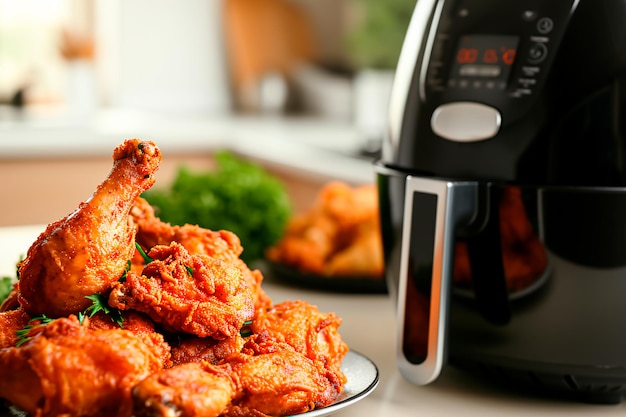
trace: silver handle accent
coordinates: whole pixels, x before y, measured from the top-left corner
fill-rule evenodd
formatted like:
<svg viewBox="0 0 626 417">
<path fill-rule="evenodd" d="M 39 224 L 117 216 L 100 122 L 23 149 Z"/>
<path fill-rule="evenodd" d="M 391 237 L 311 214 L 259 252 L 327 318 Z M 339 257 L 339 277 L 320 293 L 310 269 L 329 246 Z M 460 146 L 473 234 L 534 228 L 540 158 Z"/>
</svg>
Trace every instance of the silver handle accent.
<svg viewBox="0 0 626 417">
<path fill-rule="evenodd" d="M 407 380 L 419 385 L 425 385 L 435 380 L 440 373 L 446 360 L 447 326 L 449 299 L 453 271 L 455 232 L 458 226 L 471 223 L 477 213 L 478 195 L 478 182 L 460 182 L 408 176 L 406 182 L 405 199 L 398 292 L 398 316 L 397 353 L 399 370 Z M 420 330 L 424 317 L 415 321 L 411 315 L 427 306 L 426 327 Z M 415 298 L 414 292 L 420 284 L 427 287 L 430 291 Z M 423 207 L 415 207 L 415 201 L 422 197 L 426 197 Z M 424 342 L 423 346 L 413 346 L 415 337 Z M 424 260 L 424 265 L 417 265 L 416 259 Z M 425 249 L 420 253 L 416 252 L 418 247 Z M 430 283 L 424 283 L 423 278 L 430 279 Z M 424 270 L 427 274 L 430 269 L 430 276 L 424 277 Z M 428 300 L 426 305 L 415 305 Z M 426 218 L 415 218 L 421 214 Z M 429 229 L 424 233 L 419 231 L 423 229 Z M 427 334 L 414 334 L 421 331 Z M 432 251 L 428 248 L 432 243 Z"/>
</svg>

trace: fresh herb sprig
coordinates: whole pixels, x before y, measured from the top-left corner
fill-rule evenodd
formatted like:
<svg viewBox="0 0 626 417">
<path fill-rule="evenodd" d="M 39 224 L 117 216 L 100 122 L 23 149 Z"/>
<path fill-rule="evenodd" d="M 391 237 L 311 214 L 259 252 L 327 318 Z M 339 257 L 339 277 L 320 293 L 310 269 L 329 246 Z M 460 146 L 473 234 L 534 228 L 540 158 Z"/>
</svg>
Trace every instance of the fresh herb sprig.
<svg viewBox="0 0 626 417">
<path fill-rule="evenodd" d="M 122 275 L 119 279 L 118 281 L 124 283 L 126 280 L 128 272 L 131 270 L 131 260 L 127 260 L 127 264 L 125 269 Z"/>
<path fill-rule="evenodd" d="M 1 303 L 10 295 L 13 290 L 13 279 L 7 276 L 5 277 L 0 278 L 0 303 Z"/>
<path fill-rule="evenodd" d="M 15 278 L 10 276 L 6 276 L 0 277 L 0 303 L 4 302 L 12 292 L 14 287 L 14 283 L 19 280 L 19 269 L 20 263 L 24 260 L 24 256 L 22 254 L 16 264 L 15 273 Z"/>
<path fill-rule="evenodd" d="M 29 335 L 32 330 L 38 327 L 47 325 L 55 319 L 53 319 L 48 317 L 44 314 L 40 315 L 29 320 L 29 324 L 20 329 L 16 331 L 17 339 L 16 346 L 20 346 L 27 342 L 31 338 Z"/>
<path fill-rule="evenodd" d="M 136 242 L 135 241 L 135 246 L 138 251 L 141 255 L 144 260 L 145 263 L 148 264 L 153 261 L 153 259 L 147 255 L 147 254 L 141 246 Z"/>
<path fill-rule="evenodd" d="M 92 301 L 92 305 L 83 312 L 78 313 L 78 318 L 80 323 L 82 324 L 86 316 L 93 317 L 97 313 L 101 311 L 110 317 L 112 321 L 120 327 L 123 327 L 123 317 L 120 310 L 113 308 L 108 305 L 107 298 L 101 294 L 95 294 L 84 297 Z"/>
<path fill-rule="evenodd" d="M 252 323 L 252 321 L 245 321 L 243 324 L 242 328 L 240 330 L 240 335 L 245 338 L 251 336 L 253 333 L 251 329 L 249 327 Z"/>
<path fill-rule="evenodd" d="M 78 313 L 77 316 L 80 324 L 83 324 L 85 317 L 92 317 L 100 311 L 109 316 L 114 323 L 123 328 L 123 317 L 120 310 L 110 307 L 107 302 L 107 298 L 100 294 L 95 294 L 85 297 L 92 301 L 92 305 L 83 311 Z M 20 346 L 27 342 L 31 337 L 29 336 L 32 330 L 38 327 L 47 325 L 56 319 L 43 315 L 32 318 L 26 326 L 16 331 L 17 339 L 16 346 Z"/>
</svg>

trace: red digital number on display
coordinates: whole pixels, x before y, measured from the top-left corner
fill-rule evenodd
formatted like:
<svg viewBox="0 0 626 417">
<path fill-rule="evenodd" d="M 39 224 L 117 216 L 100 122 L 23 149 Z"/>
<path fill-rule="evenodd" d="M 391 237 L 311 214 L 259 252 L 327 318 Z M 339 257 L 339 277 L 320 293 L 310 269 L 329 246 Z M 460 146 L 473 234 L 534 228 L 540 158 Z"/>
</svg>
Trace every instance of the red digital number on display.
<svg viewBox="0 0 626 417">
<path fill-rule="evenodd" d="M 512 65 L 514 61 L 516 53 L 516 50 L 511 48 L 512 49 L 507 49 L 503 48 L 502 57 L 503 62 L 507 65 Z"/>
<path fill-rule="evenodd" d="M 478 50 L 475 48 L 459 48 L 457 55 L 457 62 L 461 64 L 472 64 L 476 62 L 478 55 Z"/>
<path fill-rule="evenodd" d="M 512 48 L 505 48 L 503 47 L 500 49 L 501 53 L 500 58 L 496 49 L 492 48 L 487 49 L 483 52 L 482 59 L 482 63 L 489 64 L 497 64 L 501 58 L 501 61 L 506 65 L 512 65 L 514 61 L 516 53 L 516 50 Z M 477 61 L 479 54 L 478 48 L 459 48 L 456 59 L 458 64 L 473 64 Z"/>
<path fill-rule="evenodd" d="M 494 64 L 498 62 L 498 58 L 497 51 L 491 48 L 486 50 L 485 51 L 483 55 L 483 62 L 487 64 Z"/>
</svg>

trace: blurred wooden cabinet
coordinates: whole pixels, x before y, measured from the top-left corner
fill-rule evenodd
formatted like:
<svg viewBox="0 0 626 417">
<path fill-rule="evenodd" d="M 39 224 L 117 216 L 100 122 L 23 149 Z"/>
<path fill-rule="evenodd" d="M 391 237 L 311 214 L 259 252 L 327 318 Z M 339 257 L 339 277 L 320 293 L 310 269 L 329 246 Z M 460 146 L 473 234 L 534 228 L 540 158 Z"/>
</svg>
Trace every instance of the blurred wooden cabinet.
<svg viewBox="0 0 626 417">
<path fill-rule="evenodd" d="M 95 157 L 77 158 L 70 157 L 64 158 L 0 160 L 0 194 L 2 198 L 0 205 L 0 226 L 36 224 L 48 224 L 63 217 L 75 209 L 79 203 L 87 199 L 108 174 L 112 166 L 112 159 L 108 157 Z M 291 169 L 268 165 L 265 168 L 283 181 L 292 200 L 296 212 L 302 211 L 312 204 L 324 180 L 299 173 Z M 155 187 L 167 185 L 174 177 L 179 165 L 184 164 L 192 169 L 210 169 L 214 166 L 211 154 L 197 155 L 180 154 L 168 156 L 163 162 L 158 172 Z"/>
</svg>

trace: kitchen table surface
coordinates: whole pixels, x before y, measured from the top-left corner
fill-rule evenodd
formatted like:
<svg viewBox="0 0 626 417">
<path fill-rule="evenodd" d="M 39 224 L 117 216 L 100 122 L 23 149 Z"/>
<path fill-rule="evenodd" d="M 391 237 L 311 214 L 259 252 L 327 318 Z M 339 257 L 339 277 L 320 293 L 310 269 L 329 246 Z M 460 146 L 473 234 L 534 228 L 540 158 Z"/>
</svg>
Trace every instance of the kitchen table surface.
<svg viewBox="0 0 626 417">
<path fill-rule="evenodd" d="M 303 299 L 317 305 L 323 312 L 335 311 L 343 320 L 340 330 L 344 339 L 352 349 L 372 360 L 379 369 L 380 384 L 369 396 L 332 414 L 339 417 L 374 416 L 388 417 L 415 416 L 478 416 L 482 417 L 499 416 L 626 416 L 626 401 L 616 405 L 596 405 L 563 401 L 552 398 L 542 398 L 519 393 L 478 380 L 452 367 L 445 368 L 443 374 L 433 384 L 423 387 L 415 386 L 404 380 L 396 368 L 394 335 L 395 331 L 395 321 L 393 308 L 390 298 L 383 294 L 342 294 L 301 288 L 288 285 L 266 273 L 264 288 L 275 302 L 286 300 Z M 0 276 L 14 275 L 16 262 L 25 252 L 45 226 L 39 225 L 0 228 Z"/>
</svg>

